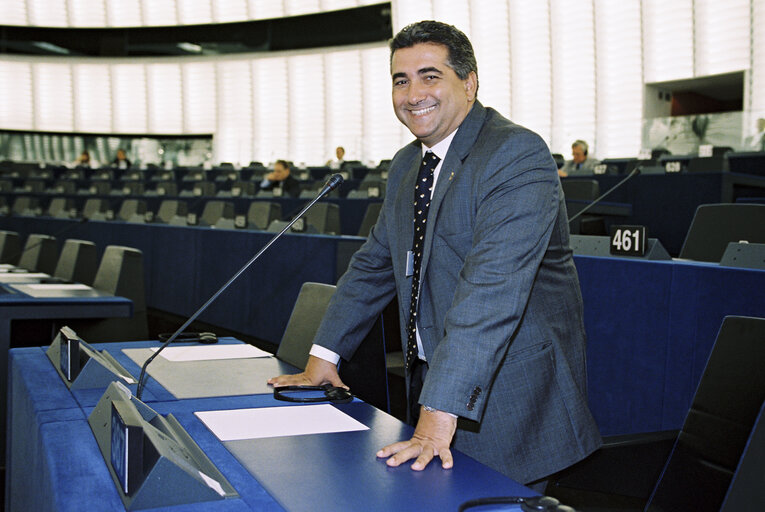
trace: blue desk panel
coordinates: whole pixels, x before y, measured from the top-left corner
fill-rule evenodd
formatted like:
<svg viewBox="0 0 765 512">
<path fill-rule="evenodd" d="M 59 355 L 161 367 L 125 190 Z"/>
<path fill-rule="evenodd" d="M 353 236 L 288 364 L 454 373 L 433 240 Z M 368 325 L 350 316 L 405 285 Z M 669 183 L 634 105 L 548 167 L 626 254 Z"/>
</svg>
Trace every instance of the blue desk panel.
<svg viewBox="0 0 765 512">
<path fill-rule="evenodd" d="M 425 472 L 412 472 L 409 467 L 389 468 L 373 454 L 382 446 L 410 435 L 412 428 L 360 401 L 337 407 L 370 427 L 369 431 L 262 439 L 245 446 L 247 442 L 222 443 L 193 415 L 195 411 L 255 407 L 295 405 L 277 401 L 270 394 L 155 402 L 149 405 L 161 414 L 172 413 L 239 493 L 239 499 L 155 509 L 192 511 L 243 510 L 275 511 L 284 510 L 454 510 L 461 501 L 481 496 L 511 495 L 532 496 L 533 492 L 461 454 L 455 454 L 455 469 L 446 471 L 433 464 Z M 122 510 L 122 504 L 86 419 L 92 407 L 81 407 L 71 396 L 41 348 L 11 350 L 13 451 L 9 452 L 6 500 L 12 510 Z M 115 356 L 120 348 L 146 346 L 146 342 L 103 344 Z M 62 408 L 50 410 L 58 401 Z"/>
</svg>

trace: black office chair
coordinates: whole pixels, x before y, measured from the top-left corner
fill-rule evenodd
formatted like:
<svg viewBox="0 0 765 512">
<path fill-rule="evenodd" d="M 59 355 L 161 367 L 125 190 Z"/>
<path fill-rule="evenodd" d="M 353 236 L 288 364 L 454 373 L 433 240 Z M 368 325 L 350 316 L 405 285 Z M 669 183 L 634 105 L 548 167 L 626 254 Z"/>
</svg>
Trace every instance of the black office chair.
<svg viewBox="0 0 765 512">
<path fill-rule="evenodd" d="M 39 202 L 37 198 L 26 196 L 18 196 L 14 201 L 11 210 L 13 214 L 23 216 L 32 216 L 36 215 L 36 210 L 39 206 Z"/>
<path fill-rule="evenodd" d="M 341 229 L 339 211 L 339 205 L 332 203 L 318 202 L 305 215 L 306 222 L 309 226 L 313 226 L 320 233 L 324 234 L 337 235 L 341 235 Z"/>
<path fill-rule="evenodd" d="M 367 335 L 350 360 L 340 362 L 339 371 L 340 377 L 356 396 L 382 410 L 390 412 L 390 405 L 388 393 L 388 383 L 385 365 L 385 343 L 382 317 L 378 317 Z M 277 358 L 301 369 L 305 368 L 313 340 L 335 291 L 336 286 L 319 283 L 306 282 L 302 286 L 292 311 L 276 354 Z"/>
<path fill-rule="evenodd" d="M 163 200 L 160 204 L 160 206 L 154 218 L 157 223 L 169 223 L 175 216 L 185 218 L 188 212 L 186 202 L 175 200 Z"/>
<path fill-rule="evenodd" d="M 74 207 L 74 203 L 71 199 L 60 197 L 56 197 L 51 199 L 50 203 L 46 212 L 47 215 L 54 218 L 70 218 L 70 212 Z"/>
<path fill-rule="evenodd" d="M 565 157 L 561 154 L 557 153 L 553 153 L 552 156 L 554 161 L 555 161 L 557 169 L 561 169 L 565 163 Z"/>
<path fill-rule="evenodd" d="M 199 221 L 199 226 L 214 226 L 222 219 L 234 219 L 234 204 L 231 202 L 212 200 L 214 201 L 207 201 L 206 203 Z"/>
<path fill-rule="evenodd" d="M 272 221 L 280 219 L 282 214 L 281 206 L 280 203 L 260 201 L 253 201 L 250 205 L 247 214 L 247 220 L 248 226 L 261 230 L 266 230 Z"/>
<path fill-rule="evenodd" d="M 592 201 L 598 198 L 600 194 L 599 181 L 592 179 L 567 178 L 560 181 L 566 200 Z M 606 235 L 605 221 L 601 216 L 588 214 L 584 215 L 572 223 L 570 227 L 572 233 L 576 234 L 591 235 Z M 574 215 L 577 211 L 570 211 L 568 215 Z"/>
<path fill-rule="evenodd" d="M 116 216 L 117 220 L 130 221 L 134 216 L 138 216 L 139 218 L 143 218 L 147 209 L 146 202 L 142 200 L 132 199 L 125 199 L 122 203 L 119 211 Z"/>
<path fill-rule="evenodd" d="M 75 182 L 68 180 L 59 180 L 54 183 L 53 187 L 53 191 L 57 193 L 64 194 L 76 194 L 77 191 Z"/>
<path fill-rule="evenodd" d="M 58 259 L 58 248 L 56 238 L 48 235 L 40 234 L 30 234 L 27 239 L 21 254 L 18 265 L 20 267 L 35 272 L 42 272 L 51 275 L 55 270 Z"/>
<path fill-rule="evenodd" d="M 728 243 L 733 242 L 747 241 L 751 243 L 765 243 L 765 205 L 732 203 L 700 205 L 697 209 L 679 255 L 680 258 L 698 261 L 720 262 Z"/>
<path fill-rule="evenodd" d="M 15 232 L 3 230 L 0 230 L 0 263 L 11 264 L 15 265 L 18 261 L 19 256 L 21 252 L 21 244 L 19 235 Z"/>
<path fill-rule="evenodd" d="M 676 437 L 673 432 L 619 436 L 606 439 L 603 447 L 587 459 L 565 470 L 551 480 L 546 491 L 581 511 L 608 508 L 623 510 L 712 512 L 720 510 L 733 480 L 737 481 L 737 494 L 748 494 L 744 483 L 755 479 L 757 487 L 762 487 L 762 460 L 754 475 L 748 474 L 739 467 L 739 463 L 752 449 L 761 452 L 764 446 L 749 442 L 758 420 L 765 398 L 765 319 L 729 316 L 724 319 L 682 428 Z M 749 501 L 752 510 L 765 510 L 765 501 L 761 490 L 751 489 L 748 495 L 759 502 Z"/>
<path fill-rule="evenodd" d="M 358 236 L 367 237 L 378 219 L 382 206 L 383 202 L 377 202 L 375 203 L 370 203 L 367 207 L 365 214 L 363 218 L 358 232 Z"/>
<path fill-rule="evenodd" d="M 92 286 L 98 265 L 97 252 L 96 245 L 90 241 L 74 239 L 69 239 L 64 242 L 53 276 L 67 282 L 80 283 Z"/>
<path fill-rule="evenodd" d="M 97 198 L 88 198 L 85 203 L 81 214 L 83 218 L 91 220 L 105 220 L 105 213 L 109 206 L 105 200 Z"/>
<path fill-rule="evenodd" d="M 334 285 L 310 282 L 306 282 L 302 286 L 294 306 L 278 348 L 276 355 L 277 358 L 303 370 L 308 362 L 309 351 L 316 333 L 327 309 L 330 300 L 336 289 Z"/>
<path fill-rule="evenodd" d="M 68 323 L 83 339 L 89 342 L 125 341 L 148 339 L 148 332 L 142 251 L 132 248 L 112 245 L 106 247 L 93 282 L 93 288 L 105 292 L 130 299 L 133 303 L 133 316 L 129 318 L 114 318 L 95 320 L 73 320 Z"/>
</svg>

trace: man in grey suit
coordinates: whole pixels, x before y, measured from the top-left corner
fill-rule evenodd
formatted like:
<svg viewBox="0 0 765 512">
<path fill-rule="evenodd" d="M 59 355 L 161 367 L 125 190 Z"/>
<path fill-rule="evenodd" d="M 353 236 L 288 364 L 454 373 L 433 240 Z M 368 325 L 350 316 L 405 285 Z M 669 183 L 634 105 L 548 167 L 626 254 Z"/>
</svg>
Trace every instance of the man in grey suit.
<svg viewBox="0 0 765 512">
<path fill-rule="evenodd" d="M 588 156 L 589 148 L 587 142 L 582 140 L 576 140 L 572 145 L 572 159 L 565 162 L 562 168 L 558 170 L 559 176 L 566 177 L 573 173 L 587 173 L 592 174 L 595 166 L 601 162 L 595 158 Z"/>
<path fill-rule="evenodd" d="M 538 135 L 514 124 L 476 100 L 478 85 L 477 68 L 471 44 L 459 29 L 430 20 L 405 27 L 390 43 L 394 112 L 418 139 L 399 150 L 391 162 L 385 199 L 379 219 L 341 279 L 318 332 L 304 373 L 271 378 L 272 385 L 341 383 L 335 366 L 339 358 L 349 359 L 385 305 L 396 295 L 400 308 L 403 349 L 407 356 L 407 383 L 416 428 L 412 438 L 383 448 L 376 454 L 393 467 L 415 458 L 411 468 L 420 471 L 437 455 L 443 468 L 452 468 L 451 445 L 520 482 L 535 483 L 585 457 L 600 445 L 600 437 L 587 405 L 585 347 L 580 288 L 569 245 L 565 205 L 555 165 L 548 148 Z"/>
</svg>

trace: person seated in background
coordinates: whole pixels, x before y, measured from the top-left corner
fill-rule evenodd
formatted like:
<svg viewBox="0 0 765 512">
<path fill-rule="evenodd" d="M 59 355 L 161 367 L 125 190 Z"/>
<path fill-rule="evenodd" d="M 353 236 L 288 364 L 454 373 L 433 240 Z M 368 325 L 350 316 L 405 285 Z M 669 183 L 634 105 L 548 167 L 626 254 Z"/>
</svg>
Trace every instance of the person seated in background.
<svg viewBox="0 0 765 512">
<path fill-rule="evenodd" d="M 340 169 L 344 161 L 345 149 L 341 146 L 336 147 L 336 159 L 327 161 L 326 165 L 332 169 Z"/>
<path fill-rule="evenodd" d="M 111 165 L 120 169 L 126 169 L 131 167 L 131 161 L 127 158 L 125 150 L 121 148 L 119 148 L 116 153 L 116 156 Z"/>
<path fill-rule="evenodd" d="M 298 197 L 300 194 L 300 185 L 298 181 L 290 175 L 290 164 L 285 160 L 277 160 L 274 165 L 274 170 L 270 173 L 266 175 L 260 184 L 260 190 L 273 191 L 277 189 L 281 190 L 282 195 L 293 197 Z"/>
<path fill-rule="evenodd" d="M 572 145 L 572 160 L 568 160 L 558 171 L 559 177 L 566 177 L 573 173 L 586 171 L 592 173 L 595 166 L 599 164 L 599 160 L 588 156 L 588 144 L 582 140 L 576 140 Z"/>
<path fill-rule="evenodd" d="M 89 152 L 87 150 L 83 150 L 74 163 L 75 166 L 80 167 L 98 168 L 99 164 L 95 160 L 91 159 Z"/>
</svg>

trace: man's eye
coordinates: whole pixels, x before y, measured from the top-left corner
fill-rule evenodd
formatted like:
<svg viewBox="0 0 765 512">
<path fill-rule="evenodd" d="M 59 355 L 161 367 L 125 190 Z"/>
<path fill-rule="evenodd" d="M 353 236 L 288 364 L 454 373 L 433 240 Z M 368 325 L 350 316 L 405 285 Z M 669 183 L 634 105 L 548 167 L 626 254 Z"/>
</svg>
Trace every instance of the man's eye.
<svg viewBox="0 0 765 512">
<path fill-rule="evenodd" d="M 407 80 L 401 79 L 399 80 L 394 81 L 394 86 L 406 85 L 405 84 L 407 83 Z"/>
</svg>

